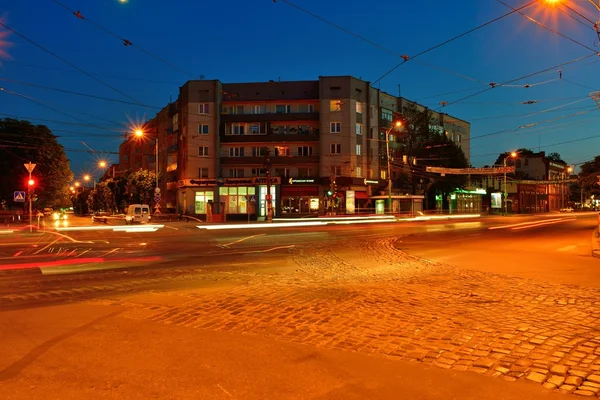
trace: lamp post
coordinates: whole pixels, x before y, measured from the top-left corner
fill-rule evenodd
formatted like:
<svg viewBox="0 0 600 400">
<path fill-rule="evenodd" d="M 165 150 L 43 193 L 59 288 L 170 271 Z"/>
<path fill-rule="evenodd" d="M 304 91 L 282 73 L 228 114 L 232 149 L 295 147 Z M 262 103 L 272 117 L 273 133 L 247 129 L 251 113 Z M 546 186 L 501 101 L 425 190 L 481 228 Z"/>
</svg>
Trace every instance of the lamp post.
<svg viewBox="0 0 600 400">
<path fill-rule="evenodd" d="M 158 206 L 160 199 L 160 195 L 159 180 L 158 176 L 159 172 L 159 153 L 158 149 L 159 143 L 158 133 L 151 138 L 155 139 L 155 201 L 157 206 L 155 211 L 159 210 Z M 141 128 L 137 128 L 134 132 L 135 136 L 139 138 L 146 136 L 146 133 Z"/>
<path fill-rule="evenodd" d="M 391 170 L 390 155 L 389 140 L 389 136 L 391 132 L 394 128 L 398 128 L 402 127 L 402 121 L 396 121 L 386 132 L 386 144 L 387 166 L 388 190 L 388 204 L 390 215 L 392 212 L 392 185 Z"/>
<path fill-rule="evenodd" d="M 562 180 L 561 185 L 561 209 L 565 209 L 565 197 L 567 190 L 566 192 L 565 181 L 565 177 L 573 171 L 573 168 L 569 166 L 566 170 L 561 173 Z"/>
<path fill-rule="evenodd" d="M 515 158 L 517 157 L 517 153 L 515 152 L 511 152 L 510 154 L 505 157 L 503 161 L 504 171 L 504 214 L 508 216 L 507 201 L 508 196 L 507 187 L 507 175 L 506 170 L 507 164 L 507 160 L 511 158 Z"/>
</svg>

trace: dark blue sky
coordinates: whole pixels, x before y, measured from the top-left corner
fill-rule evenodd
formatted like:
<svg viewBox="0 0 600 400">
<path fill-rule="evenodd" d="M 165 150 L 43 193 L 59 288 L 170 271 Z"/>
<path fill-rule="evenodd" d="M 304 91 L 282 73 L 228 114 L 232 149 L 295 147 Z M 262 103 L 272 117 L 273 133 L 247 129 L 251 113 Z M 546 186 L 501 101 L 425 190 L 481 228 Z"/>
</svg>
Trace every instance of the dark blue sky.
<svg viewBox="0 0 600 400">
<path fill-rule="evenodd" d="M 82 21 L 52 0 L 0 0 L 0 7 L 6 25 L 121 92 L 153 108 L 96 99 L 29 86 L 22 83 L 47 86 L 125 101 L 131 100 L 65 64 L 13 33 L 7 38 L 13 45 L 1 48 L 12 58 L 0 60 L 1 87 L 43 103 L 46 107 L 12 93 L 0 93 L 0 117 L 15 116 L 49 126 L 67 149 L 87 150 L 82 141 L 98 152 L 117 151 L 128 122 L 153 117 L 158 109 L 177 96 L 179 86 L 195 76 L 231 82 L 316 79 L 320 75 L 353 75 L 373 82 L 402 60 L 397 55 L 413 55 L 511 11 L 497 0 L 421 1 L 296 0 L 292 3 L 365 37 L 398 54 L 394 55 L 339 30 L 281 1 L 263 0 L 128 0 L 125 4 L 115 0 L 59 0 L 97 24 L 134 43 L 130 47 L 87 21 Z M 570 17 L 568 8 L 550 10 L 539 2 L 522 11 L 583 45 L 555 35 L 516 13 L 402 65 L 378 83 L 383 90 L 397 95 L 400 84 L 402 96 L 436 109 L 448 101 L 443 111 L 472 123 L 471 162 L 475 167 L 493 163 L 499 152 L 524 147 L 559 152 L 569 164 L 580 163 L 600 154 L 600 137 L 597 108 L 589 93 L 600 88 L 598 81 L 599 58 L 595 56 L 558 68 L 550 68 L 599 51 L 596 35 L 589 22 L 577 15 L 581 23 Z M 98 155 L 69 151 L 75 176 L 94 171 L 99 157 L 116 163 L 117 155 Z M 549 68 L 548 72 L 493 89 L 460 102 L 451 103 L 489 87 L 489 82 L 502 83 Z M 592 21 L 599 13 L 585 0 L 567 4 Z M 517 8 L 528 2 L 520 0 L 502 0 Z M 161 57 L 178 68 L 170 67 L 152 56 Z"/>
</svg>

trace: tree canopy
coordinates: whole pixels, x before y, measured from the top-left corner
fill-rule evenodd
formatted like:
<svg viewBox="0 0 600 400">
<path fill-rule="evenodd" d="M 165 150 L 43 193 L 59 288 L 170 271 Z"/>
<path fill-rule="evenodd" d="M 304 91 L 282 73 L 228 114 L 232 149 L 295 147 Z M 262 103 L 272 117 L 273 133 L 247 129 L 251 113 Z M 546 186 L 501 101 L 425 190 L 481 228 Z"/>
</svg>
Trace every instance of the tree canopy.
<svg viewBox="0 0 600 400">
<path fill-rule="evenodd" d="M 18 203 L 13 203 L 13 191 L 27 191 L 28 173 L 24 165 L 29 162 L 37 164 L 31 176 L 34 181 L 34 193 L 38 200 L 34 203 L 36 208 L 51 207 L 61 207 L 69 205 L 69 196 L 68 187 L 73 178 L 69 163 L 64 147 L 57 142 L 57 137 L 44 125 L 34 125 L 28 121 L 9 118 L 0 119 L 0 169 L 3 177 L 0 181 L 0 199 L 5 201 L 11 208 L 20 207 Z"/>
<path fill-rule="evenodd" d="M 430 174 L 425 171 L 425 165 L 452 168 L 468 168 L 469 164 L 463 151 L 460 146 L 449 138 L 443 130 L 438 129 L 432 118 L 431 112 L 427 110 L 419 110 L 416 106 L 412 105 L 406 108 L 402 114 L 403 124 L 403 130 L 398 136 L 399 150 L 406 158 L 407 163 L 400 166 L 402 172 L 398 181 L 398 186 L 409 187 L 412 194 L 423 194 L 430 198 L 435 198 L 435 195 L 440 194 L 444 200 L 449 193 L 466 186 L 468 179 L 466 175 L 451 175 L 441 176 L 437 174 Z"/>
</svg>

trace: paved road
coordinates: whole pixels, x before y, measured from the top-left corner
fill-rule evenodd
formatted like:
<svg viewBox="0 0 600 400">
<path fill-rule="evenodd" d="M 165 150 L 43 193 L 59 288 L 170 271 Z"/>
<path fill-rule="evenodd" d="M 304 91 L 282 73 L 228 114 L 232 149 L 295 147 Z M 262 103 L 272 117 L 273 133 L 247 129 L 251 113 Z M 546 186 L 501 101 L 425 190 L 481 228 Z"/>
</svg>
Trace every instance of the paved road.
<svg viewBox="0 0 600 400">
<path fill-rule="evenodd" d="M 567 284 L 574 272 L 559 273 L 566 263 L 576 266 L 583 259 L 589 269 L 600 260 L 585 257 L 584 237 L 591 246 L 591 231 L 597 216 L 575 217 L 558 215 L 551 217 L 505 218 L 467 221 L 353 225 L 332 227 L 283 228 L 275 230 L 199 231 L 180 225 L 150 233 L 72 231 L 67 238 L 50 234 L 37 237 L 36 248 L 30 244 L 31 238 L 15 237 L 2 242 L 3 257 L 18 259 L 13 268 L 40 254 L 57 261 L 86 257 L 99 259 L 92 272 L 89 264 L 5 270 L 0 278 L 0 302 L 5 309 L 83 299 L 89 304 L 125 309 L 123 316 L 135 321 L 146 321 L 204 331 L 246 334 L 293 343 L 422 363 L 456 371 L 469 371 L 513 381 L 518 379 L 536 382 L 549 389 L 595 397 L 600 393 L 600 340 L 599 321 L 600 291 L 593 287 Z M 556 268 L 552 279 L 532 279 L 501 271 L 502 264 L 490 261 L 508 259 L 522 270 L 527 270 L 535 254 L 549 269 Z M 422 259 L 398 250 L 400 248 L 422 253 L 432 260 L 458 253 L 455 263 L 468 256 L 479 259 L 465 268 Z M 179 301 L 164 301 L 164 294 L 177 294 Z"/>
</svg>

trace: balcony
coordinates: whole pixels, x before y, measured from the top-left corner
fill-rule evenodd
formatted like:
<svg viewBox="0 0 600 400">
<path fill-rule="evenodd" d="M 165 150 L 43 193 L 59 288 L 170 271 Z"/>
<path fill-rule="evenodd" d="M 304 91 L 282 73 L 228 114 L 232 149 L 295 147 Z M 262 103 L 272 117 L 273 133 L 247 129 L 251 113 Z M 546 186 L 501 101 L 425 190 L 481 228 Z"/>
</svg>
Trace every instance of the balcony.
<svg viewBox="0 0 600 400">
<path fill-rule="evenodd" d="M 255 114 L 221 114 L 221 121 L 225 123 L 238 122 L 253 122 L 298 121 L 319 121 L 319 112 L 307 112 L 305 113 L 277 113 Z"/>
<path fill-rule="evenodd" d="M 293 134 L 277 134 L 255 135 L 229 135 L 221 134 L 220 139 L 221 143 L 275 143 L 317 142 L 319 141 L 319 137 L 318 133 L 297 133 Z"/>
<path fill-rule="evenodd" d="M 310 163 L 319 164 L 319 155 L 314 155 L 310 156 L 270 156 L 273 167 L 280 165 L 287 165 L 308 164 Z M 221 166 L 246 165 L 264 165 L 264 157 L 254 157 L 250 156 L 248 157 L 220 157 Z"/>
</svg>

